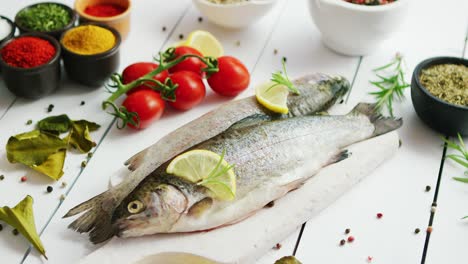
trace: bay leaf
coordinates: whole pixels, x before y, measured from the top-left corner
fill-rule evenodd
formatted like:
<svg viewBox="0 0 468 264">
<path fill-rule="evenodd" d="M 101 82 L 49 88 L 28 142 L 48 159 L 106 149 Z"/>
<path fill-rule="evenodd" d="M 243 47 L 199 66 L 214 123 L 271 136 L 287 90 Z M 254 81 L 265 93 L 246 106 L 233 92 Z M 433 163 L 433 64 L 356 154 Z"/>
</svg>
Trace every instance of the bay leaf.
<svg viewBox="0 0 468 264">
<path fill-rule="evenodd" d="M 92 139 L 89 133 L 96 130 L 101 126 L 96 123 L 83 120 L 72 121 L 72 128 L 68 138 L 71 145 L 76 148 L 83 153 L 89 152 L 96 144 Z"/>
<path fill-rule="evenodd" d="M 62 115 L 55 116 L 51 116 L 43 119 L 38 122 L 37 126 L 39 130 L 56 132 L 61 133 L 69 132 L 72 122 L 66 114 L 62 114 Z"/>
<path fill-rule="evenodd" d="M 35 224 L 33 209 L 32 207 L 33 203 L 33 198 L 28 195 L 20 202 L 13 208 L 7 206 L 3 206 L 0 210 L 0 220 L 4 221 L 9 225 L 17 229 L 38 251 L 42 255 L 47 259 L 44 247 L 39 237 Z"/>
<path fill-rule="evenodd" d="M 47 176 L 55 180 L 59 180 L 62 176 L 64 174 L 63 169 L 65 161 L 66 154 L 66 150 L 62 149 L 57 152 L 50 155 L 46 161 L 41 164 L 37 166 L 34 165 L 30 167 L 37 171 L 42 173 Z"/>
</svg>

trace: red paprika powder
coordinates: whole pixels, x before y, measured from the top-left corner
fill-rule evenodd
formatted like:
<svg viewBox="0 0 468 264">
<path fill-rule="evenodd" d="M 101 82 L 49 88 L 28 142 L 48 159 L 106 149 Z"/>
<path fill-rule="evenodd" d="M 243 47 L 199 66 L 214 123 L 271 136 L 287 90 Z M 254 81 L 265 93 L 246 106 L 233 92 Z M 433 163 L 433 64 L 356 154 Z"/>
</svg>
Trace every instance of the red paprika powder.
<svg viewBox="0 0 468 264">
<path fill-rule="evenodd" d="M 110 17 L 118 15 L 122 13 L 127 9 L 123 7 L 115 4 L 98 4 L 96 5 L 92 5 L 87 7 L 84 11 L 86 14 L 97 17 Z"/>
<path fill-rule="evenodd" d="M 11 66 L 15 67 L 24 68 L 31 68 L 39 66 L 45 64 L 51 60 L 54 56 L 56 52 L 55 47 L 49 41 L 36 37 L 25 36 L 27 37 L 21 37 L 13 40 L 4 47 L 2 49 L 0 52 L 3 60 L 4 61 Z"/>
</svg>

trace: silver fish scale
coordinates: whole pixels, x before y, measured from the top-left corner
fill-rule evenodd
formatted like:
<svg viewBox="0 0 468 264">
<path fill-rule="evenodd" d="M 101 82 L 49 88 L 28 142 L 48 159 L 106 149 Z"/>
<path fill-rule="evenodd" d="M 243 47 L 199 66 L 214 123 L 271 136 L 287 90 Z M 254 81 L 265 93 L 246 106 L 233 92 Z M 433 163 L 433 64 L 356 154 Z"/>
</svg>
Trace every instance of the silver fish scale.
<svg viewBox="0 0 468 264">
<path fill-rule="evenodd" d="M 302 177 L 295 172 L 295 168 L 301 168 L 307 162 L 318 162 L 317 169 L 330 158 L 330 155 L 339 149 L 352 143 L 369 137 L 374 132 L 374 127 L 365 116 L 312 116 L 310 117 L 302 117 L 265 122 L 261 125 L 229 130 L 195 147 L 199 149 L 206 149 L 217 153 L 221 153 L 226 150 L 225 160 L 234 165 L 234 170 L 237 176 L 237 198 L 243 197 L 247 193 L 266 182 L 277 180 L 287 184 Z"/>
</svg>

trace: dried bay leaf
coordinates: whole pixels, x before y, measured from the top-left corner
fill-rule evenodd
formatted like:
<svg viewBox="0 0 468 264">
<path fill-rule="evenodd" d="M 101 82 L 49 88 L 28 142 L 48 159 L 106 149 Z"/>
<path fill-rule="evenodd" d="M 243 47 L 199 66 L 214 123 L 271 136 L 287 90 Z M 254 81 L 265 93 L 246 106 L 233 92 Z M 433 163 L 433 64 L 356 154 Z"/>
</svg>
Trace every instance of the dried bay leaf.
<svg viewBox="0 0 468 264">
<path fill-rule="evenodd" d="M 55 180 L 59 180 L 63 175 L 64 174 L 63 169 L 65 161 L 66 154 L 66 150 L 64 149 L 52 154 L 51 154 L 45 162 L 37 166 L 31 166 L 31 168 L 46 175 Z"/>
<path fill-rule="evenodd" d="M 72 122 L 67 115 L 63 114 L 64 115 L 52 116 L 43 119 L 39 121 L 37 125 L 38 129 L 45 131 L 51 131 L 61 133 L 69 132 Z"/>
<path fill-rule="evenodd" d="M 0 208 L 0 220 L 4 221 L 9 225 L 17 229 L 47 260 L 44 247 L 38 235 L 35 224 L 33 210 L 32 206 L 33 202 L 32 197 L 28 195 L 20 202 L 13 208 L 6 206 Z"/>
<path fill-rule="evenodd" d="M 91 138 L 89 133 L 96 130 L 101 126 L 98 124 L 84 120 L 72 121 L 72 127 L 71 131 L 69 135 L 69 141 L 72 146 L 76 148 L 83 153 L 89 152 L 96 144 Z"/>
</svg>

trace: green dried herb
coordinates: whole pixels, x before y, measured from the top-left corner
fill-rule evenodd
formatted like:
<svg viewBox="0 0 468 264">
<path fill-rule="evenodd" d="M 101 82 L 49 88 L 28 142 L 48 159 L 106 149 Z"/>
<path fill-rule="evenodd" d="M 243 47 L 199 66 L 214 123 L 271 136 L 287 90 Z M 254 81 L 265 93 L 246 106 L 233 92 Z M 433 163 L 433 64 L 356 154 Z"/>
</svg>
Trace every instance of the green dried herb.
<svg viewBox="0 0 468 264">
<path fill-rule="evenodd" d="M 468 106 L 468 67 L 464 65 L 446 64 L 442 64 L 440 65 L 435 65 L 421 71 L 421 74 L 419 78 L 422 85 L 433 95 L 449 103 L 464 106 Z"/>
<path fill-rule="evenodd" d="M 6 206 L 0 209 L 0 219 L 20 232 L 46 259 L 45 250 L 43 245 L 38 235 L 35 225 L 33 209 L 32 207 L 33 201 L 32 197 L 28 195 L 20 202 L 13 208 Z"/>
<path fill-rule="evenodd" d="M 81 151 L 82 153 L 86 153 L 90 151 L 96 144 L 91 138 L 89 133 L 96 130 L 100 127 L 98 124 L 84 120 L 72 121 L 72 129 L 69 135 L 70 139 L 70 144 L 74 147 Z"/>
<path fill-rule="evenodd" d="M 69 131 L 72 124 L 72 122 L 67 115 L 63 115 L 47 117 L 39 121 L 37 125 L 40 130 L 46 131 L 50 131 L 55 132 L 64 133 Z"/>
<path fill-rule="evenodd" d="M 44 32 L 58 30 L 63 28 L 70 23 L 72 18 L 70 13 L 62 6 L 57 4 L 51 3 L 43 3 L 24 9 L 18 13 L 18 23 L 19 25 L 32 30 Z"/>
<path fill-rule="evenodd" d="M 381 110 L 386 105 L 389 113 L 393 118 L 393 103 L 394 99 L 402 100 L 404 97 L 404 90 L 410 86 L 404 79 L 403 62 L 403 58 L 398 52 L 393 61 L 385 65 L 380 67 L 373 70 L 378 78 L 381 80 L 369 82 L 381 90 L 369 94 L 374 95 L 377 101 L 376 104 L 377 109 Z M 385 72 L 385 76 L 383 75 Z"/>
</svg>

